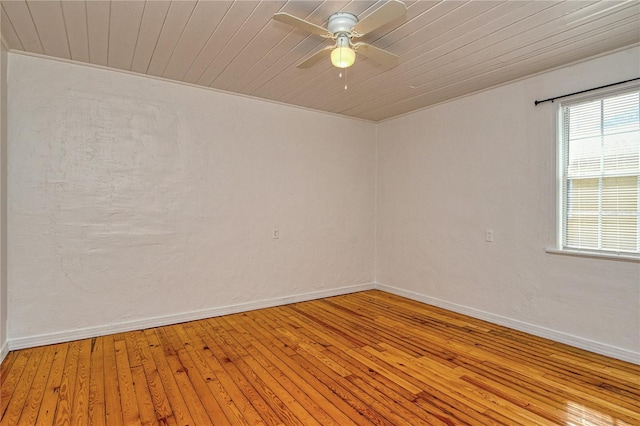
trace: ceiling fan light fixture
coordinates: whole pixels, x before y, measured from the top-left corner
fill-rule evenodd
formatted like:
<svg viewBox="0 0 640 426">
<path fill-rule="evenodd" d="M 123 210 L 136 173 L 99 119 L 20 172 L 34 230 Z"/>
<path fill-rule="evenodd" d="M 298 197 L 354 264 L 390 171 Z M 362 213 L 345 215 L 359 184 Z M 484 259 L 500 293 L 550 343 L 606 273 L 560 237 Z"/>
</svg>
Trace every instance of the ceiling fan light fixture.
<svg viewBox="0 0 640 426">
<path fill-rule="evenodd" d="M 297 67 L 303 69 L 308 68 L 330 56 L 332 65 L 341 69 L 350 67 L 355 63 L 356 51 L 373 63 L 386 66 L 395 66 L 398 61 L 398 56 L 392 53 L 364 42 L 356 42 L 352 40 L 365 36 L 369 33 L 395 20 L 400 18 L 406 14 L 406 6 L 401 0 L 387 0 L 374 11 L 361 19 L 356 15 L 346 12 L 335 13 L 329 17 L 326 28 L 306 20 L 284 12 L 274 14 L 273 19 L 302 29 L 313 34 L 336 41 L 334 46 L 327 46 L 317 51 L 303 60 Z"/>
<path fill-rule="evenodd" d="M 347 68 L 351 66 L 355 63 L 356 54 L 355 51 L 348 46 L 341 46 L 335 48 L 331 53 L 331 61 L 334 66 L 338 68 Z"/>
</svg>

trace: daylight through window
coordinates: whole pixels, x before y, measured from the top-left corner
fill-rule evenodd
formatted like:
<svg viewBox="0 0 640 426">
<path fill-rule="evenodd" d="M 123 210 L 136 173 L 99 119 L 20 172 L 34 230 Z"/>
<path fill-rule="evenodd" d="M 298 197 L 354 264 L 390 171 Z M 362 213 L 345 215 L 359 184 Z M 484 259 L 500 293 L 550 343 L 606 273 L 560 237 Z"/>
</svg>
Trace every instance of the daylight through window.
<svg viewBox="0 0 640 426">
<path fill-rule="evenodd" d="M 640 252 L 639 211 L 640 188 L 640 92 L 636 87 L 632 92 L 618 93 L 568 104 L 561 104 L 560 154 L 561 160 L 561 214 L 560 239 L 563 249 L 613 252 L 636 255 Z"/>
</svg>

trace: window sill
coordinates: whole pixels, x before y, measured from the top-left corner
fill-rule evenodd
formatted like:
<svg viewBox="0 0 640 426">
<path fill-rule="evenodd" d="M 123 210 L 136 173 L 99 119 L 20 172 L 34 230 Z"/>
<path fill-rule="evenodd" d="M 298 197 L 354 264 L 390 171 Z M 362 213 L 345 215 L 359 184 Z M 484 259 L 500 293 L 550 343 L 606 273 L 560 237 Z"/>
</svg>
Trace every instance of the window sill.
<svg viewBox="0 0 640 426">
<path fill-rule="evenodd" d="M 584 251 L 574 250 L 546 248 L 545 252 L 550 254 L 571 256 L 592 258 L 610 260 L 640 263 L 640 256 L 636 256 L 628 254 L 605 253 Z"/>
</svg>

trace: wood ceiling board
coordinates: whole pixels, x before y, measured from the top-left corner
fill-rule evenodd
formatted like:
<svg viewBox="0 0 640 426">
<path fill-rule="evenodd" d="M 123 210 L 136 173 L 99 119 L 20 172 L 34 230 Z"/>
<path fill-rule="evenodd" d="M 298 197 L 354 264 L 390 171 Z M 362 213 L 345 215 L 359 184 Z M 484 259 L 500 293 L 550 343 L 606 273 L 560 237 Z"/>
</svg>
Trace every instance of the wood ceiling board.
<svg viewBox="0 0 640 426">
<path fill-rule="evenodd" d="M 425 46 L 438 46 L 443 41 L 449 40 L 460 37 L 467 37 L 467 32 L 473 30 L 479 26 L 485 26 L 503 14 L 508 14 L 513 7 L 517 7 L 520 2 L 511 4 L 503 2 L 489 1 L 485 2 L 468 2 L 461 4 L 453 2 L 448 9 L 441 7 L 435 7 L 426 12 L 422 19 L 429 19 L 422 26 L 406 36 L 399 38 L 388 45 L 384 37 L 380 45 L 403 54 L 425 51 Z M 452 8 L 453 4 L 458 7 Z"/>
<path fill-rule="evenodd" d="M 417 85 L 416 79 L 436 66 L 434 60 L 447 55 L 454 55 L 456 51 L 471 45 L 470 52 L 480 50 L 478 43 L 486 44 L 492 34 L 501 31 L 505 28 L 511 26 L 511 22 L 518 21 L 532 12 L 536 13 L 544 2 L 526 3 L 526 7 L 507 12 L 493 20 L 481 20 L 475 28 L 468 28 L 462 27 L 459 32 L 447 34 L 448 40 L 441 35 L 430 37 L 428 42 L 404 55 L 407 60 L 394 70 L 396 85 L 397 87 L 390 91 L 395 92 L 398 87 L 402 89 L 407 88 L 411 85 Z M 374 76 L 368 81 L 364 82 L 363 91 L 369 93 L 372 88 L 378 85 L 380 76 Z M 449 63 L 454 63 L 461 57 L 468 53 L 466 52 L 448 58 Z M 384 97 L 382 93 L 378 93 L 379 97 Z M 499 13 L 500 9 L 493 9 Z"/>
<path fill-rule="evenodd" d="M 257 62 L 250 70 L 240 77 L 236 77 L 235 81 L 230 86 L 224 87 L 232 91 L 237 91 L 243 88 L 242 83 L 245 81 L 249 81 L 260 74 L 261 64 L 260 62 L 272 57 L 275 63 L 275 58 L 281 57 L 286 51 L 284 50 L 288 48 L 281 43 L 277 43 L 273 49 L 277 51 L 272 52 L 270 51 Z M 300 80 L 305 78 L 310 74 L 301 72 L 296 74 L 297 76 L 294 80 L 289 82 L 286 86 L 290 88 L 290 84 L 294 84 Z M 276 26 L 281 26 L 287 29 L 290 28 L 289 34 L 294 31 L 292 27 L 275 21 L 271 21 L 271 25 Z M 416 9 L 416 5 L 423 5 L 432 4 L 431 2 L 413 2 L 409 10 Z M 276 37 L 282 37 L 277 32 L 273 31 L 269 33 Z M 318 47 L 319 48 L 327 42 L 321 42 Z M 315 66 L 321 66 L 320 64 Z"/>
<path fill-rule="evenodd" d="M 465 33 L 466 29 L 462 29 L 456 32 L 457 27 L 463 28 L 464 24 L 476 18 L 483 17 L 487 11 L 498 9 L 498 14 L 505 13 L 498 7 L 502 4 L 498 2 L 483 2 L 455 3 L 445 4 L 449 7 L 434 8 L 429 10 L 438 9 L 436 14 L 432 14 L 429 19 L 429 24 L 422 26 L 420 30 L 415 32 L 413 36 L 417 36 L 421 39 L 428 39 L 430 43 L 424 43 L 423 47 L 429 44 L 439 45 L 439 38 L 444 38 L 449 32 L 456 33 Z M 321 84 L 322 80 L 329 75 L 325 74 L 304 82 L 298 88 L 295 81 L 287 85 L 295 96 L 299 96 L 314 85 Z M 390 51 L 401 56 L 416 44 L 415 39 L 410 37 L 405 37 L 391 46 L 386 46 Z M 366 80 L 369 75 L 379 75 L 382 80 L 387 76 L 384 67 L 374 67 L 371 72 L 359 77 Z M 327 94 L 321 102 L 323 109 L 334 102 L 332 95 Z M 290 95 L 282 98 L 283 102 L 295 103 L 296 99 Z M 360 54 L 354 69 L 359 67 L 364 58 Z M 436 38 L 423 33 L 427 30 L 432 34 L 439 34 Z M 482 21 L 490 19 L 486 16 Z M 338 90 L 337 96 L 341 96 Z"/>
<path fill-rule="evenodd" d="M 599 10 L 577 18 L 575 17 L 569 22 L 566 24 L 570 26 L 575 25 L 580 25 L 582 21 L 587 20 L 598 19 L 604 15 L 608 14 L 617 10 L 626 8 L 630 6 L 637 5 L 638 2 L 633 0 L 625 0 L 623 1 L 610 1 L 605 4 L 601 4 Z"/>
<path fill-rule="evenodd" d="M 270 20 L 261 30 L 261 31 L 238 55 L 227 68 L 214 82 L 214 87 L 224 90 L 230 90 L 232 86 L 242 78 L 251 74 L 256 68 L 258 63 L 266 56 L 273 54 L 273 51 L 282 39 L 282 34 L 278 31 L 274 31 Z M 254 76 L 260 73 L 258 71 Z"/>
<path fill-rule="evenodd" d="M 269 34 L 273 34 L 274 41 L 270 48 L 267 47 L 255 57 L 255 62 L 249 69 L 245 69 L 240 75 L 236 76 L 233 82 L 228 86 L 228 90 L 240 93 L 247 93 L 243 88 L 249 83 L 259 76 L 262 72 L 274 63 L 291 48 L 291 38 L 297 38 L 299 44 L 306 37 L 299 32 L 294 33 L 295 29 L 290 26 L 270 19 L 266 25 L 265 29 Z M 298 2 L 296 3 L 307 8 L 299 12 L 301 16 L 308 16 L 316 7 L 313 2 Z M 286 5 L 290 5 L 292 1 L 288 1 Z"/>
<path fill-rule="evenodd" d="M 85 3 L 86 7 L 90 63 L 98 65 L 107 65 L 108 58 L 109 36 L 109 23 L 111 3 L 108 1 L 91 1 Z"/>
<path fill-rule="evenodd" d="M 430 33 L 437 33 L 437 29 L 432 29 L 435 24 L 442 21 L 443 18 L 448 17 L 450 19 L 441 24 L 445 29 L 452 23 L 451 17 L 456 11 L 460 11 L 467 4 L 460 2 L 446 2 L 437 4 L 438 7 L 429 8 L 427 13 L 420 14 L 421 18 L 421 24 L 419 30 L 398 41 L 406 41 L 404 48 L 396 43 L 392 44 L 384 42 L 385 36 L 376 41 L 375 45 L 379 47 L 387 49 L 395 54 L 399 55 L 401 63 L 406 60 L 403 55 L 409 48 L 405 46 L 414 47 L 416 44 L 416 34 L 421 40 L 428 39 L 432 44 L 434 41 L 428 38 L 430 34 L 420 34 L 428 29 Z M 359 76 L 366 81 L 368 75 L 378 75 L 382 80 L 386 80 L 388 70 L 383 67 L 373 67 L 370 73 Z M 321 76 L 315 81 L 303 81 L 303 85 L 297 90 L 290 91 L 296 96 L 304 91 L 311 85 L 319 84 L 323 76 Z M 353 69 L 360 68 L 362 62 L 367 60 L 361 56 L 357 58 L 357 62 Z M 499 3 L 486 2 L 474 4 L 481 7 L 497 5 Z M 333 103 L 330 93 L 324 99 L 325 105 Z M 295 102 L 290 96 L 284 98 L 286 102 Z M 341 91 L 338 90 L 335 96 L 342 97 Z M 292 90 L 296 87 L 296 82 L 291 82 Z M 351 96 L 351 100 L 357 97 Z"/>
<path fill-rule="evenodd" d="M 458 82 L 454 85 L 437 88 L 427 93 L 414 97 L 406 99 L 393 105 L 388 105 L 377 110 L 367 110 L 365 114 L 368 119 L 376 121 L 390 118 L 471 93 L 488 88 L 504 84 L 504 81 L 513 81 L 531 75 L 529 71 L 535 65 L 539 72 L 563 66 L 569 58 L 569 63 L 579 61 L 587 57 L 592 57 L 591 52 L 595 50 L 604 53 L 611 51 L 614 45 L 630 46 L 637 43 L 637 30 L 635 24 L 626 24 L 627 30 L 617 36 L 603 39 L 600 34 L 590 39 L 591 43 L 580 48 L 576 49 L 570 46 L 565 50 L 560 51 L 552 57 L 541 61 L 537 58 L 530 59 L 524 63 L 512 65 L 497 73 L 488 73 L 473 77 L 463 82 Z M 611 82 L 603 80 L 603 85 Z M 534 99 L 530 100 L 532 107 Z"/>
<path fill-rule="evenodd" d="M 215 32 L 218 26 L 231 6 L 231 3 L 204 1 L 198 2 L 190 19 L 186 26 L 185 30 L 180 38 L 163 74 L 165 78 L 180 80 L 182 79 L 191 65 Z"/>
<path fill-rule="evenodd" d="M 170 5 L 155 47 L 147 72 L 149 75 L 162 76 L 166 66 L 187 24 L 196 5 L 196 1 L 172 1 Z"/>
<path fill-rule="evenodd" d="M 515 38 L 521 38 L 523 30 L 527 30 L 523 23 L 532 16 L 549 11 L 546 6 L 549 2 L 536 2 L 527 4 L 533 8 L 519 8 L 512 12 L 509 12 L 495 20 L 487 22 L 479 22 L 477 28 L 466 29 L 458 34 L 440 41 L 439 36 L 431 37 L 428 42 L 418 46 L 406 54 L 407 61 L 402 64 L 403 67 L 411 66 L 405 71 L 409 74 L 420 74 L 420 69 L 434 69 L 434 59 L 442 58 L 454 62 L 466 57 L 470 53 L 477 53 L 482 49 L 488 48 L 493 45 L 505 41 L 511 41 Z M 537 23 L 531 22 L 527 24 L 530 30 L 536 28 Z M 560 13 L 566 13 L 563 9 Z M 544 9 L 540 10 L 541 5 Z"/>
<path fill-rule="evenodd" d="M 310 78 L 315 74 L 321 72 L 321 70 L 330 67 L 329 61 L 317 63 L 314 67 L 306 69 L 298 69 L 297 65 L 316 52 L 332 44 L 328 41 L 320 40 L 314 36 L 309 36 L 296 46 L 295 49 L 290 50 L 280 58 L 245 89 L 250 95 L 271 99 L 273 91 L 277 90 L 284 80 L 287 84 L 297 78 L 306 76 Z"/>
<path fill-rule="evenodd" d="M 2 36 L 10 49 L 12 48 L 21 50 L 25 50 L 6 12 L 2 3 L 0 3 L 0 23 L 2 34 Z"/>
<path fill-rule="evenodd" d="M 135 72 L 146 73 L 147 71 L 161 31 L 163 27 L 170 5 L 170 1 L 164 1 L 155 0 L 146 2 L 141 22 L 132 63 L 131 70 Z"/>
<path fill-rule="evenodd" d="M 61 5 L 59 1 L 29 1 L 27 4 L 29 8 L 34 24 L 37 29 L 43 49 L 45 55 L 68 59 L 70 59 L 70 51 L 67 37 L 67 33 Z"/>
<path fill-rule="evenodd" d="M 280 10 L 324 26 L 330 14 L 344 10 L 364 17 L 381 6 L 384 1 L 289 1 L 253 3 L 257 8 L 231 18 L 230 11 L 243 6 L 230 1 L 167 1 L 127 2 L 99 0 L 79 1 L 2 0 L 2 34 L 10 48 L 131 70 L 186 81 L 243 94 L 361 118 L 377 120 L 406 112 L 407 107 L 423 108 L 435 99 L 460 96 L 461 90 L 476 91 L 539 71 L 543 66 L 558 67 L 570 60 L 585 59 L 589 56 L 640 43 L 640 5 L 638 1 L 517 1 L 484 2 L 455 0 L 443 2 L 429 1 L 407 2 L 408 10 L 404 18 L 374 31 L 360 40 L 400 55 L 400 65 L 386 69 L 359 55 L 355 66 L 347 70 L 349 90 L 344 91 L 344 80 L 337 77 L 338 71 L 326 61 L 306 70 L 297 69 L 296 64 L 330 42 L 271 19 L 273 12 Z M 207 9 L 217 13 L 208 16 Z"/>
<path fill-rule="evenodd" d="M 419 98 L 408 100 L 402 104 L 386 106 L 378 111 L 372 111 L 368 110 L 366 113 L 371 120 L 377 121 L 405 114 L 432 105 L 452 99 L 452 97 L 459 97 L 474 92 L 473 88 L 481 84 L 490 87 L 498 86 L 503 83 L 503 79 L 515 80 L 530 75 L 530 74 L 516 73 L 489 75 L 484 76 L 479 81 L 475 81 L 460 85 L 454 92 L 451 88 L 442 88 L 439 93 L 432 93 Z M 583 51 L 570 56 L 578 61 L 584 56 L 585 52 Z M 542 71 L 550 69 L 554 64 L 546 61 L 543 65 L 547 67 Z M 566 57 L 562 56 L 556 63 L 565 64 Z M 591 51 L 591 48 L 586 48 L 587 53 Z M 530 101 L 533 106 L 533 98 Z"/>
<path fill-rule="evenodd" d="M 29 9 L 26 2 L 23 0 L 18 1 L 13 0 L 11 1 L 3 1 L 2 6 L 10 21 L 22 45 L 27 51 L 35 53 L 43 54 L 44 50 Z"/>
<path fill-rule="evenodd" d="M 214 63 L 207 70 L 203 75 L 203 82 L 209 86 L 221 89 L 227 84 L 225 82 L 234 79 L 237 74 L 250 67 L 255 63 L 256 59 L 254 55 L 247 55 L 245 51 L 253 51 L 250 47 L 261 42 L 262 37 L 264 37 L 269 28 L 270 16 L 277 12 L 284 3 L 284 1 L 272 1 L 268 2 L 261 2 L 248 19 L 246 23 L 245 27 L 250 28 L 253 26 L 258 31 L 244 31 L 236 35 L 219 55 L 218 64 Z M 266 25 L 260 26 L 265 16 L 267 17 Z"/>
<path fill-rule="evenodd" d="M 206 69 L 199 80 L 199 83 L 207 86 L 218 87 L 212 84 L 217 77 L 223 72 L 242 50 L 246 46 L 252 42 L 263 27 L 267 25 L 271 16 L 281 7 L 284 2 L 280 1 L 272 1 L 268 2 L 258 2 L 253 10 L 245 18 L 241 27 L 228 41 L 220 52 L 217 57 Z"/>
<path fill-rule="evenodd" d="M 401 57 L 407 60 L 393 70 L 393 81 L 388 81 L 388 74 L 375 73 L 369 75 L 353 88 L 355 94 L 351 101 L 344 104 L 341 110 L 346 112 L 353 107 L 360 107 L 372 90 L 376 91 L 375 101 L 380 102 L 389 102 L 388 96 L 392 95 L 401 96 L 415 94 L 415 89 L 410 89 L 410 86 L 418 86 L 417 79 L 422 74 L 435 66 L 435 60 L 440 56 L 455 52 L 470 44 L 488 41 L 490 35 L 507 27 L 513 22 L 517 22 L 548 7 L 544 2 L 509 2 L 501 4 L 499 8 L 495 8 L 482 16 L 479 22 L 467 21 L 471 26 L 463 25 L 454 33 L 447 33 L 448 40 L 442 35 L 428 37 L 429 41 L 419 46 L 420 52 L 416 49 Z M 332 96 L 328 95 L 325 102 L 333 102 Z M 471 51 L 479 49 L 481 47 L 473 47 Z M 416 72 L 416 68 L 420 68 L 422 72 Z M 449 62 L 455 63 L 455 58 Z"/>
<path fill-rule="evenodd" d="M 66 0 L 61 2 L 64 20 L 68 40 L 71 59 L 87 63 L 90 62 L 89 53 L 89 47 L 87 21 L 86 4 L 82 2 L 70 0 Z"/>
<path fill-rule="evenodd" d="M 407 8 L 407 12 L 403 22 L 397 22 L 396 25 L 387 32 L 383 34 L 374 33 L 372 36 L 367 36 L 360 39 L 382 48 L 386 48 L 392 45 L 396 42 L 410 36 L 416 32 L 427 26 L 431 15 L 430 9 L 444 5 L 440 3 L 426 1 L 418 1 Z M 451 4 L 444 4 L 448 7 L 456 8 Z"/>
<path fill-rule="evenodd" d="M 407 4 L 407 2 L 405 2 L 404 13 L 399 15 L 401 9 L 392 8 L 395 10 L 389 9 L 389 13 L 393 13 L 397 17 L 378 27 L 374 27 L 370 25 L 373 21 L 366 25 L 373 28 L 368 31 L 363 33 L 363 36 L 354 40 L 358 41 L 364 41 L 371 42 L 388 33 L 408 20 L 408 9 L 411 5 Z M 372 6 L 361 12 L 355 13 L 358 17 L 359 22 L 360 22 L 368 18 L 384 5 L 385 3 L 375 2 Z M 373 19 L 379 22 L 381 21 L 374 15 Z M 423 2 L 426 3 L 434 3 L 432 2 Z M 355 27 L 359 27 L 357 23 Z M 361 27 L 359 31 L 363 31 Z"/>
<path fill-rule="evenodd" d="M 360 104 L 354 105 L 354 109 L 345 109 L 343 113 L 348 114 L 370 107 L 391 94 L 397 97 L 412 96 L 416 92 L 408 86 L 420 87 L 442 77 L 450 79 L 457 72 L 469 71 L 474 66 L 493 61 L 498 57 L 515 49 L 520 49 L 543 36 L 547 28 L 557 25 L 548 19 L 578 10 L 584 3 L 576 2 L 558 3 L 551 8 L 547 8 L 538 13 L 526 17 L 482 37 L 455 39 L 451 41 L 458 40 L 460 47 L 454 48 L 444 41 L 435 47 L 422 54 L 411 53 L 414 57 L 406 62 L 400 64 L 394 72 L 396 86 L 378 90 L 373 95 L 369 92 L 360 97 Z M 540 19 L 542 14 L 546 19 Z"/>
<path fill-rule="evenodd" d="M 119 69 L 130 70 L 132 65 L 136 45 L 145 5 L 145 2 L 133 0 L 131 1 L 121 1 L 113 2 L 111 6 L 109 40 L 108 66 Z"/>
<path fill-rule="evenodd" d="M 227 43 L 236 33 L 240 29 L 239 25 L 245 21 L 257 5 L 257 1 L 235 1 L 231 6 L 214 32 L 191 65 L 182 80 L 196 85 L 213 61 L 214 62 Z"/>
<path fill-rule="evenodd" d="M 256 87 L 260 83 L 253 83 L 260 77 L 264 77 L 264 73 L 277 62 L 279 59 L 290 51 L 290 44 L 291 40 L 276 39 L 276 44 L 269 49 L 264 49 L 267 53 L 258 58 L 250 68 L 246 69 L 240 74 L 236 76 L 226 90 L 242 93 L 250 93 L 252 89 L 252 82 Z M 291 34 L 291 37 L 300 37 L 300 42 L 306 39 L 300 35 Z"/>
<path fill-rule="evenodd" d="M 585 36 L 590 32 L 598 29 L 607 27 L 609 31 L 615 32 L 616 28 L 616 23 L 624 21 L 628 19 L 635 20 L 640 29 L 640 3 L 631 4 L 624 8 L 610 8 L 606 14 L 601 15 L 599 19 L 581 19 L 579 25 L 559 25 L 544 33 L 546 37 L 538 39 L 525 48 L 524 52 L 532 46 L 539 46 L 538 52 L 543 53 L 545 48 L 553 48 L 553 43 L 565 41 L 570 43 L 579 42 L 578 38 Z M 524 49 L 517 49 L 501 56 L 500 60 L 504 62 L 509 62 L 514 58 L 519 58 L 522 54 Z"/>
<path fill-rule="evenodd" d="M 515 37 L 511 40 L 505 39 L 489 47 L 489 51 L 490 55 L 486 55 L 485 60 L 483 60 L 479 53 L 468 52 L 471 55 L 477 55 L 478 57 L 474 59 L 473 64 L 469 66 L 459 67 L 460 72 L 470 71 L 473 72 L 480 72 L 477 70 L 486 70 L 486 64 L 496 60 L 503 64 L 509 64 L 509 58 L 517 58 L 530 52 L 535 52 L 536 48 L 549 46 L 553 40 L 559 40 L 566 38 L 568 42 L 574 42 L 570 39 L 576 35 L 585 35 L 584 33 L 597 27 L 597 24 L 565 30 L 560 30 L 554 34 L 554 22 L 549 22 L 521 33 L 519 37 Z M 439 68 L 434 67 L 434 72 L 438 72 L 439 76 L 452 75 L 451 73 L 446 71 L 447 63 L 444 66 Z M 429 78 L 428 83 L 432 83 L 434 78 Z M 614 24 L 610 29 L 616 29 Z M 467 51 L 462 54 L 467 57 Z"/>
</svg>

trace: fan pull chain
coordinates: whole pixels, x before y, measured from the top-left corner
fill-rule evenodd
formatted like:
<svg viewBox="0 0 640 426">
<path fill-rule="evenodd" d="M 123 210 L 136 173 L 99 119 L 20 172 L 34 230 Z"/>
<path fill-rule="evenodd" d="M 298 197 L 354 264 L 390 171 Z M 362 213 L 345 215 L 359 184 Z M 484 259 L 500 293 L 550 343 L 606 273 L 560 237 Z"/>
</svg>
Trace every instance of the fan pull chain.
<svg viewBox="0 0 640 426">
<path fill-rule="evenodd" d="M 347 70 L 345 67 L 344 71 L 344 75 L 345 81 L 344 90 L 346 90 L 348 89 L 347 78 Z M 339 73 L 339 78 L 341 78 L 343 77 L 343 73 L 342 69 Z"/>
<path fill-rule="evenodd" d="M 344 75 L 345 81 L 344 90 L 346 90 L 348 89 L 347 80 L 347 68 L 344 68 Z M 342 63 L 342 49 L 339 50 L 340 58 L 340 63 Z M 339 73 L 339 78 L 342 78 L 343 75 L 342 70 Z"/>
</svg>

